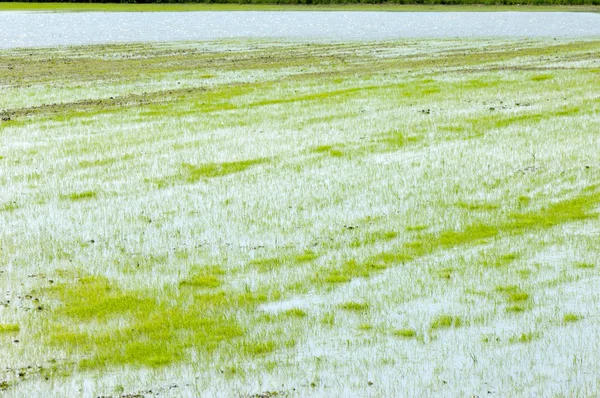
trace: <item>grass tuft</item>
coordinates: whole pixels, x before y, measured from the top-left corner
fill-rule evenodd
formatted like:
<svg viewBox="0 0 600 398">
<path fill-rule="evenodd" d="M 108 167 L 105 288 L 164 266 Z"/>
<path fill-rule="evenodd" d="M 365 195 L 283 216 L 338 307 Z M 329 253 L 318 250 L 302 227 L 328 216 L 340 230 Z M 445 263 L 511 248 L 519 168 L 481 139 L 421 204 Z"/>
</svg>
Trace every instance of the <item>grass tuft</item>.
<svg viewBox="0 0 600 398">
<path fill-rule="evenodd" d="M 393 332 L 391 333 L 395 336 L 407 339 L 411 338 L 416 337 L 416 331 L 413 329 L 399 329 L 391 331 Z"/>
<path fill-rule="evenodd" d="M 564 323 L 573 323 L 578 321 L 582 319 L 583 317 L 580 315 L 573 313 L 568 313 L 564 315 L 563 320 Z"/>
<path fill-rule="evenodd" d="M 461 327 L 463 323 L 462 318 L 448 315 L 439 315 L 431 321 L 430 327 L 432 330 L 439 329 L 445 329 L 453 327 Z"/>
<path fill-rule="evenodd" d="M 364 312 L 368 310 L 370 306 L 366 303 L 362 303 L 351 301 L 339 305 L 339 308 L 349 311 Z"/>
<path fill-rule="evenodd" d="M 61 199 L 65 199 L 74 201 L 91 199 L 96 197 L 97 196 L 96 192 L 92 191 L 85 191 L 83 192 L 75 193 L 64 195 L 60 195 Z"/>
<path fill-rule="evenodd" d="M 204 179 L 220 177 L 242 172 L 253 166 L 266 163 L 266 159 L 257 159 L 241 161 L 217 163 L 207 163 L 196 166 L 188 163 L 183 163 L 182 165 L 186 181 L 190 183 L 194 183 Z"/>
<path fill-rule="evenodd" d="M 0 324 L 0 333 L 15 333 L 20 331 L 20 326 L 17 324 Z"/>
</svg>

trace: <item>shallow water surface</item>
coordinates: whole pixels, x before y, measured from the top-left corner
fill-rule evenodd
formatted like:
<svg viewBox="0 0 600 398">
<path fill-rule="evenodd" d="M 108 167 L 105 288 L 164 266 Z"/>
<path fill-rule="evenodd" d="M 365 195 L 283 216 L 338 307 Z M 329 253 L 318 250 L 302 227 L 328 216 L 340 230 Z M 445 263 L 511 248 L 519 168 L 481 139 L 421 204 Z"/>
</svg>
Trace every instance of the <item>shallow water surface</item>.
<svg viewBox="0 0 600 398">
<path fill-rule="evenodd" d="M 500 12 L 496 13 L 474 12 L 465 13 L 453 12 L 296 12 L 277 11 L 273 12 L 233 11 L 229 12 L 196 12 L 108 13 L 97 12 L 61 13 L 0 12 L 0 48 L 33 47 L 129 42 L 150 42 L 192 40 L 208 40 L 228 38 L 276 38 L 322 40 L 374 40 L 424 37 L 436 38 L 453 37 L 581 37 L 600 36 L 600 14 L 584 13 Z"/>
</svg>

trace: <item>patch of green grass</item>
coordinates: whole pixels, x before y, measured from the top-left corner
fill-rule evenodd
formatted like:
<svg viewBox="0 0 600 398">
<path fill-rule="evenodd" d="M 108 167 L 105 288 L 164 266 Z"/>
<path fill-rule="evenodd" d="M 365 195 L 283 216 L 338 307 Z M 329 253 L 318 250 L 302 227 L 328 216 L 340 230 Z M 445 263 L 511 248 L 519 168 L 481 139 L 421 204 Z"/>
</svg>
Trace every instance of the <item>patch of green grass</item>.
<svg viewBox="0 0 600 398">
<path fill-rule="evenodd" d="M 274 257 L 272 258 L 255 259 L 249 262 L 249 265 L 257 269 L 262 272 L 272 271 L 278 268 L 285 263 L 285 258 Z"/>
<path fill-rule="evenodd" d="M 529 302 L 530 296 L 528 293 L 521 290 L 521 288 L 515 285 L 509 285 L 505 286 L 499 286 L 495 288 L 495 291 L 503 294 L 506 301 L 509 305 L 507 309 L 508 312 L 522 312 L 530 308 L 530 304 Z"/>
<path fill-rule="evenodd" d="M 376 231 L 365 234 L 362 238 L 356 239 L 350 242 L 350 246 L 355 248 L 367 245 L 371 245 L 380 242 L 389 241 L 395 239 L 398 235 L 398 233 L 394 231 Z"/>
<path fill-rule="evenodd" d="M 349 311 L 364 312 L 368 310 L 370 306 L 366 303 L 361 303 L 353 301 L 351 301 L 339 305 L 339 308 Z"/>
<path fill-rule="evenodd" d="M 540 74 L 542 75 L 537 75 L 531 78 L 532 81 L 543 81 L 550 80 L 554 78 L 554 76 L 549 74 Z"/>
<path fill-rule="evenodd" d="M 332 157 L 342 157 L 344 153 L 341 149 L 336 148 L 330 145 L 324 145 L 316 147 L 312 150 L 314 153 L 327 154 Z"/>
<path fill-rule="evenodd" d="M 468 225 L 463 230 L 448 230 L 435 234 L 426 234 L 419 236 L 416 240 L 404 244 L 400 250 L 384 252 L 363 262 L 359 262 L 354 260 L 345 262 L 342 266 L 329 271 L 325 276 L 324 281 L 328 283 L 345 283 L 356 277 L 369 277 L 372 273 L 381 271 L 393 265 L 413 260 L 415 258 L 430 254 L 438 250 L 485 243 L 501 234 L 520 234 L 541 228 L 550 228 L 564 223 L 583 220 L 597 217 L 596 213 L 591 211 L 600 203 L 600 193 L 595 193 L 595 185 L 584 190 L 581 194 L 574 198 L 560 201 L 536 211 L 521 213 L 511 213 L 507 221 L 500 221 L 495 225 L 478 222 Z M 513 253 L 509 253 L 506 258 L 500 258 L 500 265 L 512 261 Z"/>
<path fill-rule="evenodd" d="M 447 315 L 440 315 L 435 318 L 431 321 L 430 327 L 432 330 L 439 329 L 445 329 L 453 327 L 458 327 L 462 326 L 463 322 L 461 318 L 459 317 Z"/>
<path fill-rule="evenodd" d="M 485 257 L 482 262 L 482 266 L 493 268 L 499 268 L 504 267 L 511 263 L 515 261 L 520 257 L 519 253 L 514 252 L 512 253 L 504 254 L 499 256 Z"/>
<path fill-rule="evenodd" d="M 426 230 L 429 227 L 426 225 L 412 225 L 406 227 L 406 230 L 410 232 L 418 232 Z"/>
<path fill-rule="evenodd" d="M 153 367 L 165 365 L 185 359 L 191 350 L 213 351 L 221 342 L 241 336 L 244 332 L 237 322 L 225 314 L 231 309 L 252 306 L 261 300 L 257 297 L 216 292 L 208 294 L 188 294 L 174 290 L 166 290 L 160 303 L 152 292 L 138 292 L 126 291 L 109 282 L 106 278 L 89 276 L 78 279 L 75 283 L 60 283 L 48 289 L 48 293 L 59 300 L 61 304 L 44 337 L 52 346 L 61 348 L 84 357 L 80 364 L 81 368 L 100 368 L 110 365 L 119 365 L 133 364 Z M 88 325 L 87 331 L 82 325 Z M 118 323 L 110 322 L 119 319 Z"/>
<path fill-rule="evenodd" d="M 582 319 L 583 317 L 580 315 L 573 313 L 568 313 L 564 315 L 563 320 L 564 323 L 573 323 L 578 321 Z"/>
<path fill-rule="evenodd" d="M 392 130 L 382 134 L 377 138 L 375 142 L 378 143 L 383 144 L 385 148 L 385 151 L 395 151 L 400 149 L 408 145 L 417 143 L 422 140 L 418 136 L 410 135 L 408 136 L 402 132 L 398 130 Z"/>
<path fill-rule="evenodd" d="M 60 195 L 61 199 L 65 199 L 74 201 L 91 199 L 96 197 L 97 195 L 95 191 L 86 191 L 75 193 L 63 195 Z"/>
<path fill-rule="evenodd" d="M 507 312 L 514 313 L 520 313 L 525 311 L 528 310 L 528 307 L 523 304 L 517 304 L 509 306 L 506 309 Z"/>
<path fill-rule="evenodd" d="M 324 314 L 320 320 L 320 324 L 321 324 L 328 327 L 333 327 L 335 324 L 335 315 L 333 312 L 329 312 Z"/>
<path fill-rule="evenodd" d="M 251 160 L 237 161 L 233 162 L 213 163 L 207 163 L 199 165 L 198 166 L 186 163 L 183 164 L 185 178 L 187 182 L 194 183 L 204 179 L 220 177 L 236 173 L 242 172 L 253 166 L 265 163 L 267 159 L 253 159 Z"/>
<path fill-rule="evenodd" d="M 15 333 L 20 331 L 20 326 L 17 324 L 0 324 L 0 333 Z"/>
<path fill-rule="evenodd" d="M 490 203 L 478 202 L 480 203 L 472 203 L 461 201 L 460 201 L 456 204 L 461 208 L 463 208 L 470 211 L 491 211 L 496 210 L 500 207 L 498 204 Z"/>
<path fill-rule="evenodd" d="M 488 240 L 488 239 L 496 237 L 500 231 L 496 226 L 478 223 L 467 226 L 464 230 L 459 231 L 451 230 L 442 232 L 438 237 L 439 246 L 440 245 L 445 248 L 450 248 L 463 245 L 477 243 L 482 243 Z"/>
<path fill-rule="evenodd" d="M 50 293 L 57 297 L 64 305 L 60 308 L 59 313 L 63 314 L 69 317 L 85 321 L 96 319 L 101 320 L 111 317 L 120 316 L 129 313 L 139 313 L 155 306 L 154 301 L 137 292 L 126 292 L 114 285 L 109 283 L 108 278 L 97 276 L 80 277 L 76 282 L 55 285 L 49 289 Z"/>
<path fill-rule="evenodd" d="M 520 313 L 530 309 L 531 308 L 530 295 L 526 292 L 522 291 L 519 287 L 512 285 L 507 286 L 500 286 L 495 289 L 498 292 L 503 294 L 508 305 L 506 309 L 507 312 L 516 313 Z"/>
<path fill-rule="evenodd" d="M 277 344 L 273 341 L 261 341 L 257 342 L 245 342 L 242 346 L 243 352 L 248 355 L 252 356 L 263 355 L 268 354 L 272 352 L 277 348 Z"/>
<path fill-rule="evenodd" d="M 527 333 L 521 333 L 520 335 L 516 335 L 509 338 L 509 342 L 514 344 L 515 343 L 528 343 L 540 337 L 541 335 L 540 333 L 534 332 L 529 332 Z"/>
<path fill-rule="evenodd" d="M 308 315 L 307 314 L 304 310 L 297 308 L 293 308 L 283 312 L 284 317 L 285 316 L 297 318 L 304 318 Z"/>
<path fill-rule="evenodd" d="M 404 328 L 406 329 L 401 329 L 393 330 L 392 333 L 395 336 L 403 338 L 408 339 L 416 337 L 416 331 L 413 329 Z"/>
<path fill-rule="evenodd" d="M 214 275 L 201 274 L 192 275 L 192 276 L 180 282 L 180 286 L 186 287 L 205 288 L 216 288 L 221 285 L 221 281 L 218 276 Z"/>
<path fill-rule="evenodd" d="M 507 301 L 510 302 L 520 302 L 525 301 L 529 299 L 529 294 L 525 292 L 520 291 L 518 292 L 511 292 L 507 294 Z"/>
<path fill-rule="evenodd" d="M 383 252 L 373 256 L 362 262 L 354 260 L 350 260 L 345 262 L 340 266 L 336 268 L 329 267 L 325 274 L 324 281 L 328 283 L 344 283 L 358 277 L 366 278 L 375 273 L 378 273 L 392 266 L 412 260 L 412 257 L 402 252 L 391 251 L 387 252 Z"/>
<path fill-rule="evenodd" d="M 584 220 L 597 217 L 597 213 L 592 212 L 600 201 L 600 194 L 593 192 L 585 192 L 573 198 L 557 202 L 543 207 L 539 210 L 525 213 L 514 213 L 510 215 L 510 220 L 504 223 L 501 228 L 510 233 L 525 232 L 525 230 L 530 230 L 540 228 L 550 228 L 564 223 Z"/>
<path fill-rule="evenodd" d="M 249 262 L 248 265 L 262 272 L 272 271 L 284 266 L 295 266 L 311 262 L 319 258 L 319 254 L 311 250 L 305 250 L 301 252 L 291 252 L 283 253 L 279 256 L 256 259 Z"/>
<path fill-rule="evenodd" d="M 576 268 L 585 269 L 590 269 L 595 267 L 595 264 L 590 262 L 578 262 L 574 264 Z"/>
<path fill-rule="evenodd" d="M 435 271 L 436 275 L 443 279 L 451 279 L 452 275 L 452 274 L 455 270 L 456 269 L 449 267 L 448 267 L 438 270 Z"/>
<path fill-rule="evenodd" d="M 358 328 L 359 330 L 364 331 L 369 331 L 373 329 L 373 326 L 371 324 L 367 323 L 363 323 L 358 326 Z"/>
<path fill-rule="evenodd" d="M 311 250 L 306 250 L 303 252 L 292 256 L 293 261 L 297 263 L 304 263 L 312 261 L 320 257 L 317 253 Z"/>
<path fill-rule="evenodd" d="M 12 201 L 10 202 L 5 203 L 1 205 L 0 206 L 0 212 L 11 212 L 19 208 L 20 206 L 16 201 Z"/>
</svg>

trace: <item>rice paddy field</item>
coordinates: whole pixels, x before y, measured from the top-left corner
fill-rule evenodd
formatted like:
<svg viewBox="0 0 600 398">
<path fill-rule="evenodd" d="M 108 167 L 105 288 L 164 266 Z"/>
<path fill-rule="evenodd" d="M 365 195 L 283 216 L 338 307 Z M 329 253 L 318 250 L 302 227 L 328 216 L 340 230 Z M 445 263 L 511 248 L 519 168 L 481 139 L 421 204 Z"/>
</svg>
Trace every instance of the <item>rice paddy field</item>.
<svg viewBox="0 0 600 398">
<path fill-rule="evenodd" d="M 0 58 L 0 396 L 204 397 L 593 396 L 600 395 L 600 290 L 600 40 L 592 39 L 462 39 L 332 43 L 271 40 L 250 40 L 1 50 Z"/>
</svg>

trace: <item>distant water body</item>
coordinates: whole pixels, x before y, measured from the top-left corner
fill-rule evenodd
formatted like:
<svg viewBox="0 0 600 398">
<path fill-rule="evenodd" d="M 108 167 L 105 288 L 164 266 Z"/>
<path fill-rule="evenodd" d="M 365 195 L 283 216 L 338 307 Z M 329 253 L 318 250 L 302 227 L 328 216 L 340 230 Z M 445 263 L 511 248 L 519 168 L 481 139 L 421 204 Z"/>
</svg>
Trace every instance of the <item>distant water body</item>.
<svg viewBox="0 0 600 398">
<path fill-rule="evenodd" d="M 494 12 L 339 12 L 234 11 L 230 12 L 183 12 L 115 13 L 91 12 L 64 13 L 0 12 L 0 48 L 37 47 L 133 42 L 159 42 L 189 40 L 211 40 L 227 38 L 278 38 L 308 40 L 377 40 L 407 38 L 501 37 L 600 37 L 600 14 L 590 13 Z"/>
</svg>

